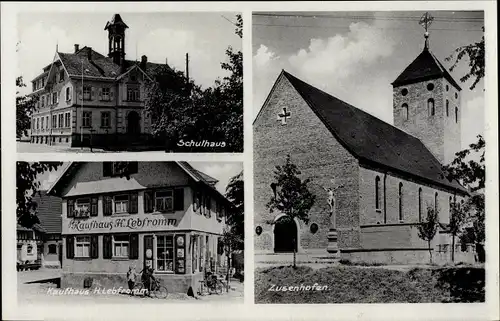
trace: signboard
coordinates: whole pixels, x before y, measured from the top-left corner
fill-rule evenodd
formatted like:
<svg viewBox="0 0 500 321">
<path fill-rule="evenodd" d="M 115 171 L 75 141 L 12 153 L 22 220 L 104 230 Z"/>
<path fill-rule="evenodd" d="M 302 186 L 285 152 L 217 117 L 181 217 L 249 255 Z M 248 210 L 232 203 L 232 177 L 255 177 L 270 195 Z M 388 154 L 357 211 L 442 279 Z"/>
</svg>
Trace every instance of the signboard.
<svg viewBox="0 0 500 321">
<path fill-rule="evenodd" d="M 127 215 L 129 216 L 109 217 L 77 218 L 68 219 L 63 221 L 63 234 L 72 234 L 107 233 L 135 232 L 140 231 L 161 231 L 170 229 L 178 226 L 178 218 L 171 218 L 161 215 Z"/>
</svg>

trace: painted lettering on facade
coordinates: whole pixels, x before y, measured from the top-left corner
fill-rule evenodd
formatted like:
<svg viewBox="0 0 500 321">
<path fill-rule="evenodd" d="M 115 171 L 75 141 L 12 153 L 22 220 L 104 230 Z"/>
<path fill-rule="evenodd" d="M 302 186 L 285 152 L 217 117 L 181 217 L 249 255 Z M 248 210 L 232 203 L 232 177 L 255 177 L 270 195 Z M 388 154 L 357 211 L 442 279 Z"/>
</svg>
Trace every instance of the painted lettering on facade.
<svg viewBox="0 0 500 321">
<path fill-rule="evenodd" d="M 157 218 L 145 217 L 131 217 L 121 218 L 122 217 L 104 221 L 97 219 L 87 220 L 73 219 L 68 222 L 68 232 L 99 232 L 128 231 L 154 229 L 170 226 L 177 226 L 177 219 L 167 218 L 161 217 Z"/>
</svg>

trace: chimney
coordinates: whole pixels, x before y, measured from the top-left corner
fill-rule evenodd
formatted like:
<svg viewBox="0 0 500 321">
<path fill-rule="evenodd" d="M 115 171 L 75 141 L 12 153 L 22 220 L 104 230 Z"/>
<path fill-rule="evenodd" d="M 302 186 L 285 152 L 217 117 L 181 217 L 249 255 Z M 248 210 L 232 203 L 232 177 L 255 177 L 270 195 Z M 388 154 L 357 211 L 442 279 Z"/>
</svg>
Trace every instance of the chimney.
<svg viewBox="0 0 500 321">
<path fill-rule="evenodd" d="M 79 44 L 74 44 L 74 53 L 77 53 L 79 50 Z"/>
<path fill-rule="evenodd" d="M 92 48 L 90 47 L 86 47 L 88 48 L 87 53 L 87 57 L 89 61 L 92 60 Z"/>
<path fill-rule="evenodd" d="M 144 71 L 146 71 L 147 61 L 147 57 L 148 56 L 145 55 L 141 56 L 140 68 Z"/>
<path fill-rule="evenodd" d="M 168 58 L 165 59 L 165 63 L 168 67 Z"/>
</svg>

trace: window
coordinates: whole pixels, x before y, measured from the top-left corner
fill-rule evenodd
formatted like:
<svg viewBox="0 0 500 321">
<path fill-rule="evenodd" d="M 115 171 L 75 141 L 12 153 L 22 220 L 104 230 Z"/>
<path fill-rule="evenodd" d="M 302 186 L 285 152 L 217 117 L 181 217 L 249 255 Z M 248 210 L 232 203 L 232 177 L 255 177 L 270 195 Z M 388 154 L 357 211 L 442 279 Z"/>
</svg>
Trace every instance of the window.
<svg viewBox="0 0 500 321">
<path fill-rule="evenodd" d="M 402 221 L 404 220 L 403 211 L 403 184 L 401 183 L 399 183 L 399 220 Z"/>
<path fill-rule="evenodd" d="M 140 99 L 139 94 L 139 90 L 136 88 L 128 88 L 127 91 L 127 100 L 130 101 L 139 101 Z"/>
<path fill-rule="evenodd" d="M 429 83 L 427 86 L 427 88 L 430 92 L 431 91 L 434 89 L 434 84 L 433 83 Z"/>
<path fill-rule="evenodd" d="M 113 245 L 113 257 L 127 257 L 128 259 L 129 253 L 129 236 L 127 235 L 113 235 L 113 241 L 112 239 Z"/>
<path fill-rule="evenodd" d="M 402 88 L 401 94 L 402 96 L 406 96 L 408 93 L 408 89 L 404 88 L 403 90 Z"/>
<path fill-rule="evenodd" d="M 167 190 L 163 191 L 159 191 L 155 192 L 155 211 L 164 212 L 173 211 L 173 191 L 171 190 Z"/>
<path fill-rule="evenodd" d="M 91 119 L 92 117 L 92 112 L 90 111 L 84 111 L 83 114 L 83 127 L 92 127 Z"/>
<path fill-rule="evenodd" d="M 438 194 L 436 191 L 434 198 L 434 209 L 436 214 L 437 214 L 439 209 L 438 198 Z"/>
<path fill-rule="evenodd" d="M 70 112 L 66 112 L 68 113 L 65 113 L 65 120 L 64 124 L 66 128 L 70 128 L 71 113 Z"/>
<path fill-rule="evenodd" d="M 37 118 L 36 123 L 36 129 L 38 130 L 40 127 L 40 120 L 41 119 Z"/>
<path fill-rule="evenodd" d="M 52 115 L 52 128 L 57 128 L 57 115 Z"/>
<path fill-rule="evenodd" d="M 66 101 L 70 101 L 71 100 L 70 87 L 66 88 Z"/>
<path fill-rule="evenodd" d="M 403 120 L 407 120 L 409 119 L 408 110 L 408 106 L 405 102 L 402 106 L 402 114 Z"/>
<path fill-rule="evenodd" d="M 52 93 L 52 100 L 53 104 L 57 104 L 58 102 L 58 93 L 56 92 L 54 93 Z"/>
<path fill-rule="evenodd" d="M 43 116 L 41 119 L 41 128 L 43 131 L 44 127 L 44 122 L 45 118 Z"/>
<path fill-rule="evenodd" d="M 427 103 L 428 105 L 428 115 L 430 116 L 434 116 L 435 114 L 435 112 L 434 99 L 430 98 Z"/>
<path fill-rule="evenodd" d="M 446 85 L 446 91 L 449 91 L 449 85 Z"/>
<path fill-rule="evenodd" d="M 119 195 L 114 197 L 115 213 L 128 213 L 129 197 L 128 195 Z"/>
<path fill-rule="evenodd" d="M 64 116 L 62 113 L 58 115 L 58 126 L 59 128 L 63 128 L 64 126 L 63 122 L 64 120 Z"/>
<path fill-rule="evenodd" d="M 375 205 L 377 210 L 381 208 L 380 203 L 380 177 L 378 176 L 376 176 L 375 181 Z"/>
<path fill-rule="evenodd" d="M 43 78 L 41 79 L 42 83 L 42 87 L 46 86 L 45 85 L 45 78 Z"/>
<path fill-rule="evenodd" d="M 89 197 L 84 199 L 77 199 L 74 206 L 74 217 L 89 217 L 90 215 L 90 201 Z"/>
<path fill-rule="evenodd" d="M 49 116 L 46 116 L 46 128 L 49 129 L 50 128 L 49 123 Z"/>
<path fill-rule="evenodd" d="M 101 112 L 101 127 L 110 127 L 110 112 Z"/>
<path fill-rule="evenodd" d="M 102 100 L 107 101 L 111 100 L 110 99 L 110 88 L 102 88 Z"/>
<path fill-rule="evenodd" d="M 419 222 L 423 221 L 422 220 L 422 188 L 419 188 L 418 193 L 418 208 Z"/>
<path fill-rule="evenodd" d="M 62 82 L 63 82 L 65 78 L 65 74 L 64 70 L 61 70 L 59 74 L 59 81 Z"/>
<path fill-rule="evenodd" d="M 48 247 L 48 254 L 57 254 L 57 246 L 54 244 L 49 244 Z"/>
<path fill-rule="evenodd" d="M 51 105 L 52 103 L 52 97 L 49 93 L 47 96 L 47 106 Z"/>
<path fill-rule="evenodd" d="M 458 99 L 458 93 L 455 93 L 455 98 Z"/>
<path fill-rule="evenodd" d="M 83 89 L 83 99 L 86 100 L 91 100 L 91 86 L 84 86 Z"/>
<path fill-rule="evenodd" d="M 455 120 L 457 124 L 458 122 L 458 107 L 455 107 Z"/>
<path fill-rule="evenodd" d="M 33 254 L 33 247 L 31 244 L 27 246 L 27 254 L 29 255 Z"/>
<path fill-rule="evenodd" d="M 130 175 L 133 174 L 138 173 L 138 162 L 103 162 L 103 176 L 105 177 L 122 175 L 126 174 Z"/>
<path fill-rule="evenodd" d="M 45 107 L 45 96 L 42 96 L 41 99 L 41 107 Z"/>
<path fill-rule="evenodd" d="M 449 101 L 447 98 L 446 103 L 446 116 L 449 117 Z"/>
<path fill-rule="evenodd" d="M 173 235 L 157 235 L 157 271 L 168 272 L 174 272 L 174 242 Z"/>
<path fill-rule="evenodd" d="M 76 236 L 75 239 L 75 257 L 90 257 L 90 236 Z"/>
</svg>

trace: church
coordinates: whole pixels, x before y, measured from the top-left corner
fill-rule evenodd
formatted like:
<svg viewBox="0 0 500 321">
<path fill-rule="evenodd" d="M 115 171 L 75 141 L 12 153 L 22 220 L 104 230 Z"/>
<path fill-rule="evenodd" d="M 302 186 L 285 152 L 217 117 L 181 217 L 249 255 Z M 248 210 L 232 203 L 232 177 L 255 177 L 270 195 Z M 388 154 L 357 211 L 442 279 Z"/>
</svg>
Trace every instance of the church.
<svg viewBox="0 0 500 321">
<path fill-rule="evenodd" d="M 111 20 L 107 22 L 104 29 L 108 34 L 108 54 L 104 55 L 87 46 L 81 48 L 79 44 L 74 44 L 74 52 L 68 53 L 56 51 L 52 62 L 43 68 L 42 73 L 32 80 L 32 96 L 38 97 L 31 119 L 31 143 L 38 144 L 77 146 L 100 146 L 142 144 L 151 140 L 151 118 L 144 110 L 144 85 L 147 80 L 151 80 L 154 73 L 163 70 L 171 70 L 167 63 L 153 63 L 148 61 L 147 56 L 143 55 L 140 62 L 126 60 L 125 45 L 127 25 L 118 14 L 114 14 Z"/>
<path fill-rule="evenodd" d="M 428 206 L 438 210 L 440 226 L 431 244 L 434 262 L 443 263 L 451 261 L 451 237 L 445 226 L 450 221 L 450 205 L 468 197 L 468 191 L 457 182 L 448 180 L 441 166 L 450 163 L 461 147 L 460 136 L 461 119 L 460 86 L 430 50 L 426 32 L 426 41 L 423 50 L 400 74 L 392 84 L 394 125 L 389 124 L 299 79 L 283 70 L 278 77 L 254 122 L 254 178 L 255 250 L 258 255 L 269 255 L 294 252 L 320 257 L 332 257 L 346 260 L 392 264 L 428 263 L 430 256 L 427 243 L 418 237 L 417 225 L 426 219 Z M 302 179 L 312 178 L 309 189 L 317 198 L 309 213 L 309 223 L 280 220 L 282 213 L 271 213 L 266 206 L 274 192 L 272 187 L 276 166 L 284 164 L 288 154 L 300 171 Z M 474 262 L 473 247 L 463 248 L 456 241 L 455 262 Z"/>
</svg>

